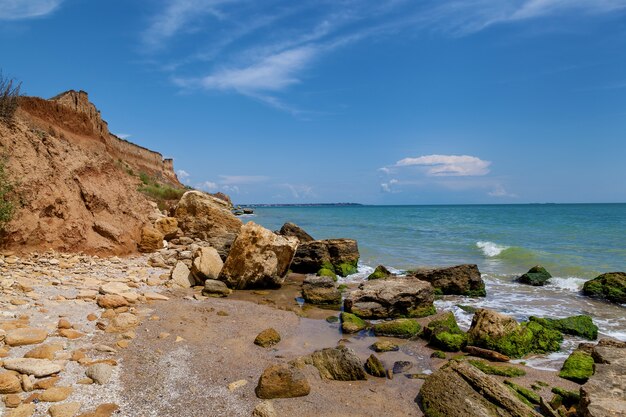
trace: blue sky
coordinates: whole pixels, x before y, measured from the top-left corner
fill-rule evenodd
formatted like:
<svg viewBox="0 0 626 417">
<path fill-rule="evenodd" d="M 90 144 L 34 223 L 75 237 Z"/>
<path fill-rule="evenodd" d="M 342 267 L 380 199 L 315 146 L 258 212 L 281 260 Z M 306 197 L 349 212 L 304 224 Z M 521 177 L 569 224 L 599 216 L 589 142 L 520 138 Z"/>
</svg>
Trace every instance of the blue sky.
<svg viewBox="0 0 626 417">
<path fill-rule="evenodd" d="M 228 192 L 239 203 L 353 202 L 383 204 L 574 202 L 626 202 L 626 0 L 303 0 L 299 1 L 189 0 L 1 0 L 0 5 L 0 66 L 5 74 L 20 79 L 27 94 L 48 97 L 70 88 L 87 90 L 114 133 L 173 158 L 181 180 L 199 189 Z"/>
</svg>

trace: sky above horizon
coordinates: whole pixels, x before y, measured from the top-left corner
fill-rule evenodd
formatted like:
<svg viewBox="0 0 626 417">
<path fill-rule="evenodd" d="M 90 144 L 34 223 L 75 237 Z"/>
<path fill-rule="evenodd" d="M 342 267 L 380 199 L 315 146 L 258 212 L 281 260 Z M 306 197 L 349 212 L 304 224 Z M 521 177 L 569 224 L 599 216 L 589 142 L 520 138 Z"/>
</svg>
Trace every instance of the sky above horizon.
<svg viewBox="0 0 626 417">
<path fill-rule="evenodd" d="M 0 68 L 5 75 L 22 81 L 24 94 L 49 98 L 68 89 L 85 90 L 109 124 L 111 132 L 174 159 L 175 167 L 182 182 L 205 191 L 228 193 L 236 203 L 287 203 L 352 202 L 368 204 L 400 204 L 626 202 L 626 0 L 301 0 L 110 0 L 0 0 Z"/>
</svg>

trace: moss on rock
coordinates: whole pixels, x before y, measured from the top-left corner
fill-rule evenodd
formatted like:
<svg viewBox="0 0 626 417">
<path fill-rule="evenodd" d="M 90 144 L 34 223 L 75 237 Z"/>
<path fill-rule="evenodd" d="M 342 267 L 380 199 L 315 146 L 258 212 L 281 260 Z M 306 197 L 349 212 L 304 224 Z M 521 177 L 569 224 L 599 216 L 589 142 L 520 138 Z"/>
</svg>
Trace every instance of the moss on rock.
<svg viewBox="0 0 626 417">
<path fill-rule="evenodd" d="M 367 279 L 368 280 L 383 279 L 388 277 L 392 274 L 391 273 L 385 266 L 381 265 L 377 266 L 373 273 L 368 276 Z"/>
<path fill-rule="evenodd" d="M 592 357 L 589 353 L 583 351 L 577 350 L 570 355 L 564 363 L 559 375 L 562 378 L 583 384 L 594 374 L 594 361 Z"/>
<path fill-rule="evenodd" d="M 378 341 L 371 345 L 370 348 L 376 352 L 384 352 L 397 351 L 399 350 L 399 346 L 397 344 L 390 341 L 382 340 L 384 341 Z"/>
<path fill-rule="evenodd" d="M 446 359 L 446 353 L 442 351 L 438 350 L 436 351 L 435 351 L 431 354 L 431 358 Z"/>
<path fill-rule="evenodd" d="M 557 330 L 563 333 L 571 335 L 583 337 L 592 340 L 597 339 L 598 331 L 598 327 L 593 322 L 591 317 L 586 315 L 580 315 L 559 319 L 540 318 L 532 316 L 528 320 L 534 321 L 547 328 Z"/>
<path fill-rule="evenodd" d="M 516 367 L 510 366 L 505 366 L 501 365 L 495 366 L 481 360 L 468 360 L 469 363 L 480 370 L 486 374 L 493 375 L 503 376 L 508 377 L 518 377 L 526 375 L 525 371 Z"/>
<path fill-rule="evenodd" d="M 322 268 L 317 272 L 317 276 L 321 276 L 330 277 L 335 281 L 337 281 L 337 277 L 336 273 L 332 270 L 327 268 Z"/>
<path fill-rule="evenodd" d="M 335 266 L 335 272 L 339 275 L 343 277 L 354 274 L 358 272 L 357 263 L 357 261 L 356 261 L 352 263 L 339 263 L 341 264 Z"/>
<path fill-rule="evenodd" d="M 413 318 L 417 318 L 426 317 L 435 314 L 436 314 L 436 308 L 431 304 L 429 305 L 422 306 L 409 310 L 408 318 L 409 317 Z"/>
<path fill-rule="evenodd" d="M 540 395 L 530 390 L 512 382 L 513 381 L 505 380 L 503 383 L 513 389 L 519 395 L 532 404 L 536 405 L 540 404 Z"/>
<path fill-rule="evenodd" d="M 529 271 L 518 278 L 518 281 L 522 283 L 534 286 L 542 286 L 552 277 L 550 273 L 543 267 L 538 265 L 531 268 Z"/>
<path fill-rule="evenodd" d="M 467 335 L 460 329 L 452 312 L 446 312 L 441 318 L 433 320 L 424 328 L 423 335 L 429 342 L 432 345 L 442 350 L 454 352 L 461 350 L 467 343 Z"/>
<path fill-rule="evenodd" d="M 409 338 L 418 335 L 421 330 L 421 326 L 416 320 L 404 318 L 393 320 L 379 323 L 373 326 L 374 333 L 378 336 L 385 336 L 403 338 Z"/>
<path fill-rule="evenodd" d="M 365 364 L 365 370 L 371 375 L 377 377 L 386 377 L 386 371 L 381 361 L 372 353 L 367 360 Z"/>
<path fill-rule="evenodd" d="M 341 312 L 341 325 L 343 333 L 356 333 L 360 331 L 365 329 L 367 326 L 366 322 L 361 319 L 355 315 L 347 312 Z"/>
<path fill-rule="evenodd" d="M 604 298 L 610 301 L 621 304 L 626 303 L 626 273 L 622 272 L 609 272 L 601 275 L 585 283 L 583 287 L 583 294 L 591 297 Z"/>
</svg>

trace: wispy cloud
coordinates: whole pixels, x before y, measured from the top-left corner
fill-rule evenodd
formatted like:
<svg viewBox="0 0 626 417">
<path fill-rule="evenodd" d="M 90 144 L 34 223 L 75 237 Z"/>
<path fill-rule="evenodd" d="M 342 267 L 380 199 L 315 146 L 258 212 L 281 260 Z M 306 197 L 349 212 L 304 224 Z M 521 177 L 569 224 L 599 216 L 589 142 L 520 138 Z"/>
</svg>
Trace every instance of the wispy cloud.
<svg viewBox="0 0 626 417">
<path fill-rule="evenodd" d="M 298 199 L 302 199 L 310 197 L 314 197 L 315 195 L 313 191 L 313 187 L 306 185 L 298 185 L 287 183 L 283 184 L 280 184 L 279 187 L 285 188 L 290 191 L 293 198 Z"/>
<path fill-rule="evenodd" d="M 197 187 L 198 188 L 202 190 L 210 192 L 214 192 L 218 190 L 219 189 L 219 185 L 214 182 L 209 181 L 205 181 L 205 182 L 198 184 Z"/>
<path fill-rule="evenodd" d="M 125 140 L 131 137 L 133 135 L 126 133 L 118 133 L 114 135 L 120 138 Z"/>
<path fill-rule="evenodd" d="M 427 167 L 426 174 L 430 176 L 481 176 L 489 173 L 490 161 L 485 161 L 475 156 L 461 155 L 427 155 L 413 158 L 405 158 L 399 161 L 394 165 L 397 167 L 422 166 Z"/>
<path fill-rule="evenodd" d="M 179 179 L 183 180 L 183 181 L 189 178 L 190 176 L 190 174 L 184 170 L 180 169 L 181 170 L 177 170 L 176 173 Z"/>
<path fill-rule="evenodd" d="M 220 178 L 219 183 L 223 185 L 245 185 L 256 184 L 261 183 L 266 181 L 270 178 L 266 176 L 250 175 L 220 175 L 219 178 Z"/>
<path fill-rule="evenodd" d="M 487 194 L 492 197 L 506 197 L 515 198 L 519 197 L 516 194 L 510 193 L 506 190 L 502 184 L 496 184 L 491 191 L 490 190 Z"/>
<path fill-rule="evenodd" d="M 64 0 L 2 0 L 0 3 L 0 20 L 15 20 L 42 17 L 50 14 L 56 10 Z"/>
<path fill-rule="evenodd" d="M 400 182 L 396 179 L 390 179 L 389 181 L 381 183 L 380 185 L 381 189 L 381 192 L 386 193 L 391 193 L 394 191 L 393 188 L 394 185 L 399 183 Z"/>
</svg>

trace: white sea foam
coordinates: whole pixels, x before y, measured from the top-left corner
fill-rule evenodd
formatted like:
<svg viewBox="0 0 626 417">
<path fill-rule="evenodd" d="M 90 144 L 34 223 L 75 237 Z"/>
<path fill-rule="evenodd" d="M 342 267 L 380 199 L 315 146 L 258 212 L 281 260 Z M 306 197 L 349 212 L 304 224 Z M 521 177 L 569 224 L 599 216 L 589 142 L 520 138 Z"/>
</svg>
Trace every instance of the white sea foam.
<svg viewBox="0 0 626 417">
<path fill-rule="evenodd" d="M 575 277 L 552 277 L 547 284 L 548 287 L 555 287 L 559 289 L 575 292 L 577 292 L 581 290 L 586 279 Z"/>
<path fill-rule="evenodd" d="M 355 282 L 364 281 L 368 276 L 374 272 L 374 268 L 368 265 L 359 262 L 357 266 L 357 272 L 346 277 L 338 277 L 338 281 L 343 283 L 348 282 Z"/>
<path fill-rule="evenodd" d="M 508 246 L 500 245 L 493 242 L 485 241 L 480 241 L 476 242 L 476 247 L 480 248 L 484 255 L 488 257 L 496 257 L 505 250 L 509 248 Z"/>
</svg>

